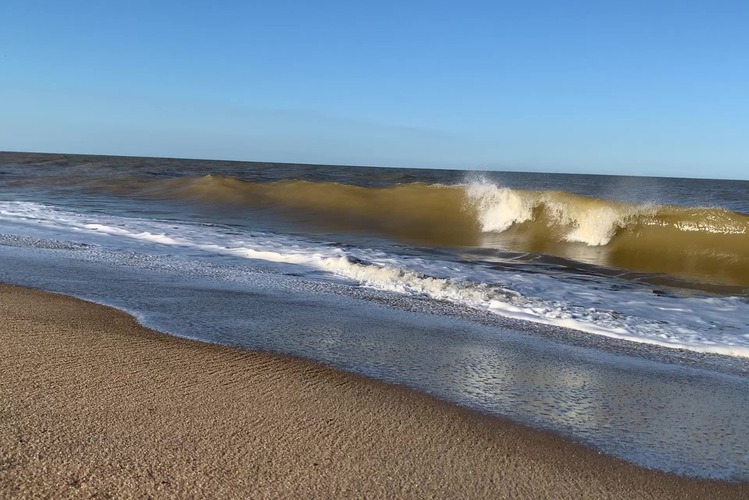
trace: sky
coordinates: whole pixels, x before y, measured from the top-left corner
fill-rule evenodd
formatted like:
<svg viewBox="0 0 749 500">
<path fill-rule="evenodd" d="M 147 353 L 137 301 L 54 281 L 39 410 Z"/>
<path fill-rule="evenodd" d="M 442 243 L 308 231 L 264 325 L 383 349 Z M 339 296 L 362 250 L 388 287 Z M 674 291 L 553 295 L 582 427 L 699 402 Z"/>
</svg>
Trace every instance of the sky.
<svg viewBox="0 0 749 500">
<path fill-rule="evenodd" d="M 511 1 L 237 1 L 67 1 L 0 0 L 0 150 L 156 156 L 310 163 L 749 179 L 749 2 L 745 0 Z"/>
</svg>

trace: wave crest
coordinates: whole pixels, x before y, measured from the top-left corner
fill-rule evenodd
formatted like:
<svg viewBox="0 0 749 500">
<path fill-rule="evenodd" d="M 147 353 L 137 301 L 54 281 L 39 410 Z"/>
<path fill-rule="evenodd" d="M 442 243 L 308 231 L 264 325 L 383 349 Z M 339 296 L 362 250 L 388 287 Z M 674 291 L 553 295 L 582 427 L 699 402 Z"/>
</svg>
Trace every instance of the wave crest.
<svg viewBox="0 0 749 500">
<path fill-rule="evenodd" d="M 615 268 L 651 273 L 662 273 L 697 279 L 701 282 L 749 285 L 749 215 L 721 209 L 630 203 L 560 191 L 541 191 L 514 189 L 496 185 L 481 179 L 455 185 L 435 185 L 411 183 L 372 187 L 326 182 L 287 180 L 272 182 L 248 182 L 228 177 L 207 176 L 140 181 L 129 187 L 118 184 L 117 189 L 121 194 L 195 201 L 233 210 L 238 207 L 263 209 L 261 216 L 272 215 L 290 219 L 305 226 L 315 226 L 333 231 L 378 234 L 398 241 L 447 247 L 485 247 L 511 251 L 545 254 Z"/>
<path fill-rule="evenodd" d="M 532 222 L 546 226 L 561 240 L 569 242 L 578 242 L 593 246 L 600 246 L 608 244 L 618 231 L 643 215 L 652 215 L 656 208 L 650 206 L 629 204 L 596 198 L 587 197 L 559 191 L 543 191 L 515 190 L 498 186 L 485 182 L 474 182 L 465 187 L 470 206 L 475 212 L 483 232 L 503 232 L 516 224 Z"/>
</svg>

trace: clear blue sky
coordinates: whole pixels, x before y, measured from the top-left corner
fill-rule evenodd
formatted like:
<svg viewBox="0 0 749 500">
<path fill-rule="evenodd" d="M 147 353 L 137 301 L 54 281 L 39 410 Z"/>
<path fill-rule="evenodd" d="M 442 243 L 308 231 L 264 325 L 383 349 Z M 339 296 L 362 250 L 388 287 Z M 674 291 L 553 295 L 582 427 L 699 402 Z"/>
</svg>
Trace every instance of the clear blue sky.
<svg viewBox="0 0 749 500">
<path fill-rule="evenodd" d="M 476 169 L 498 169 L 708 177 L 749 178 L 749 1 L 630 0 L 626 1 L 302 1 L 224 2 L 4 0 L 0 4 L 0 150 L 18 150 Z"/>
</svg>

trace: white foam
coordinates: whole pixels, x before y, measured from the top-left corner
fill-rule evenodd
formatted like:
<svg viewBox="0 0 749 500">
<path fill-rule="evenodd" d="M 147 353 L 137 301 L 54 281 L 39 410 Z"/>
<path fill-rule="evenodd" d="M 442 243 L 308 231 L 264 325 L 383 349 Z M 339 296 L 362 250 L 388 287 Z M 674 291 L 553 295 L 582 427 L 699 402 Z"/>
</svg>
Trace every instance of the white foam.
<svg viewBox="0 0 749 500">
<path fill-rule="evenodd" d="M 564 235 L 565 241 L 585 243 L 590 246 L 602 246 L 608 244 L 618 228 L 623 227 L 631 212 L 610 206 L 583 207 L 570 203 L 566 200 L 555 198 L 553 194 L 544 193 L 542 200 L 555 216 L 555 223 L 573 228 Z"/>
<path fill-rule="evenodd" d="M 625 226 L 628 220 L 639 215 L 650 214 L 654 211 L 651 207 L 611 203 L 602 204 L 566 193 L 550 191 L 534 191 L 516 190 L 496 185 L 485 179 L 477 179 L 463 186 L 469 203 L 475 212 L 483 232 L 502 232 L 517 224 L 532 221 L 536 210 L 543 210 L 550 223 L 564 230 L 563 240 L 584 243 L 590 246 L 600 246 L 608 244 L 618 229 Z"/>
<path fill-rule="evenodd" d="M 47 230 L 67 233 L 77 241 L 110 245 L 127 251 L 131 242 L 151 248 L 168 248 L 175 252 L 230 256 L 298 266 L 329 273 L 377 289 L 447 301 L 521 320 L 569 328 L 593 334 L 669 347 L 749 357 L 749 305 L 744 299 L 727 297 L 673 297 L 653 295 L 648 289 L 614 290 L 600 282 L 572 280 L 536 273 L 503 272 L 447 261 L 441 261 L 391 254 L 369 249 L 347 249 L 315 242 L 304 238 L 269 233 L 225 231 L 221 227 L 110 216 L 91 216 L 33 203 L 19 202 L 0 202 L 0 221 L 34 231 Z"/>
<path fill-rule="evenodd" d="M 515 224 L 522 223 L 532 219 L 535 200 L 528 196 L 522 196 L 520 192 L 510 189 L 497 186 L 487 181 L 476 181 L 465 186 L 466 193 L 477 214 L 483 232 L 503 232 Z"/>
</svg>

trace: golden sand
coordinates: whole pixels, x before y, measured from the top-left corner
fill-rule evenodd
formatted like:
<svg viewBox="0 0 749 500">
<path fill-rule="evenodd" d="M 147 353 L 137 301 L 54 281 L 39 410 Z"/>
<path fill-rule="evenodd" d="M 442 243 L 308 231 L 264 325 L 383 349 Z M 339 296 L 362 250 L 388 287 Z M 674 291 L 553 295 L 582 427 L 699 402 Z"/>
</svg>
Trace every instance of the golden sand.
<svg viewBox="0 0 749 500">
<path fill-rule="evenodd" d="M 0 497 L 232 498 L 287 497 L 593 498 L 749 498 L 749 485 L 688 479 L 636 467 L 550 434 L 465 410 L 400 387 L 344 373 L 308 361 L 187 341 L 145 329 L 124 313 L 68 297 L 2 285 L 0 297 Z"/>
</svg>

